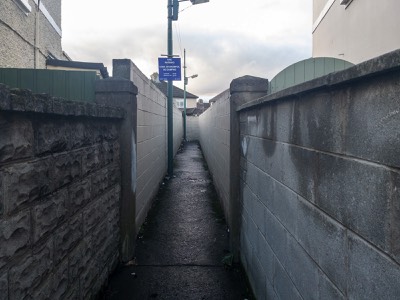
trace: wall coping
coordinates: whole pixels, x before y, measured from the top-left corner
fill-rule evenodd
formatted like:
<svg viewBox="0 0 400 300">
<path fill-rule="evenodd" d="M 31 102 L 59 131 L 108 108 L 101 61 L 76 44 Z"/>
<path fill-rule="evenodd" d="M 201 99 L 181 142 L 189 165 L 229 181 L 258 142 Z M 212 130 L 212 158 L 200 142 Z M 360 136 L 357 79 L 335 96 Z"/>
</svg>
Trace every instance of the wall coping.
<svg viewBox="0 0 400 300">
<path fill-rule="evenodd" d="M 357 81 L 387 73 L 400 70 L 400 49 L 399 49 L 367 61 L 349 68 L 345 70 L 332 73 L 303 83 L 266 96 L 261 97 L 257 99 L 244 104 L 238 107 L 236 111 L 240 111 L 253 108 L 267 103 L 301 95 L 312 91 L 331 88 L 337 86 Z"/>
<path fill-rule="evenodd" d="M 138 93 L 138 89 L 136 85 L 131 81 L 127 79 L 116 77 L 112 77 L 105 79 L 96 81 L 95 88 L 95 93 L 127 93 L 137 95 Z"/>
<path fill-rule="evenodd" d="M 256 92 L 267 93 L 268 91 L 268 79 L 247 75 L 240 77 L 233 80 L 232 81 L 230 85 L 230 91 L 231 95 L 236 94 L 234 93 L 251 92 Z"/>
<path fill-rule="evenodd" d="M 32 113 L 40 113 L 66 116 L 85 117 L 110 118 L 123 119 L 127 113 L 121 108 L 110 107 L 93 103 L 72 101 L 69 101 L 62 98 L 58 98 L 47 94 L 35 94 L 26 89 L 11 89 L 7 86 L 3 84 L 0 84 L 0 111 L 6 111 Z"/>
</svg>

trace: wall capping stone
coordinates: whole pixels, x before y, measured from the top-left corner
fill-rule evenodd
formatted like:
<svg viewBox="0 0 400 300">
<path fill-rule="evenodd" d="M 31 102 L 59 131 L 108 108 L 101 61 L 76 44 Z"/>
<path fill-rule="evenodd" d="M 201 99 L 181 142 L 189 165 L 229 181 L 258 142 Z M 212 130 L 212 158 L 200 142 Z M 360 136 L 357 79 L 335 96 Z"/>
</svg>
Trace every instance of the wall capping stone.
<svg viewBox="0 0 400 300">
<path fill-rule="evenodd" d="M 276 101 L 310 92 L 315 90 L 326 89 L 339 85 L 346 84 L 382 74 L 400 70 L 400 49 L 399 49 L 354 66 L 342 71 L 332 73 L 301 84 L 297 85 L 267 96 L 260 97 L 257 99 L 241 105 L 236 110 L 240 111 L 255 107 L 269 102 Z"/>
<path fill-rule="evenodd" d="M 231 95 L 236 93 L 245 92 L 268 92 L 268 79 L 257 77 L 246 75 L 245 76 L 237 78 L 233 80 L 232 81 L 230 85 L 230 91 Z"/>
<path fill-rule="evenodd" d="M 85 117 L 108 118 L 122 119 L 125 118 L 126 113 L 122 108 L 111 107 L 94 103 L 69 101 L 62 98 L 54 97 L 48 94 L 33 94 L 30 90 L 24 89 L 11 89 L 7 86 L 3 84 L 0 84 L 0 111 L 8 111 L 30 113 L 41 113 L 66 116 Z"/>
<path fill-rule="evenodd" d="M 122 93 L 128 93 L 136 95 L 138 94 L 138 88 L 134 85 L 132 81 L 122 78 L 116 77 L 113 77 L 98 81 L 97 80 L 95 87 L 95 92 L 98 93 L 103 93 L 108 92 L 117 93 L 115 92 Z"/>
</svg>

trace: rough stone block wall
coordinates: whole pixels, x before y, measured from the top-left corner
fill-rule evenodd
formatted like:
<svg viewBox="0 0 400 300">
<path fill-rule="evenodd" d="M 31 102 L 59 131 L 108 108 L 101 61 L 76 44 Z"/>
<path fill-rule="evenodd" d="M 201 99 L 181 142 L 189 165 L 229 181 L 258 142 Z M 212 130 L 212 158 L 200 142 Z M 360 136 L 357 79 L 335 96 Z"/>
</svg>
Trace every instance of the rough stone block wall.
<svg viewBox="0 0 400 300">
<path fill-rule="evenodd" d="M 398 299 L 400 292 L 400 175 L 400 162 L 399 158 L 400 140 L 398 132 L 400 125 L 400 53 L 396 52 L 341 72 L 335 73 L 287 90 L 252 104 L 245 104 L 240 112 L 242 158 L 241 163 L 242 222 L 241 241 L 241 257 L 257 299 Z"/>
<path fill-rule="evenodd" d="M 129 60 L 114 60 L 113 69 L 113 76 L 127 79 L 132 81 L 138 87 L 137 104 L 137 178 L 136 201 L 136 227 L 140 228 L 145 219 L 150 208 L 153 200 L 167 171 L 167 98 L 140 70 L 136 65 Z M 178 108 L 174 107 L 174 134 L 174 153 L 177 152 L 183 137 L 183 127 L 182 114 Z"/>
<path fill-rule="evenodd" d="M 119 260 L 119 210 L 120 188 L 119 136 L 118 125 L 124 114 L 123 110 L 75 102 L 69 102 L 43 95 L 32 95 L 29 91 L 11 90 L 0 84 L 0 275 L 0 300 L 25 299 L 89 299 L 95 297 Z"/>
<path fill-rule="evenodd" d="M 216 101 L 212 106 L 199 116 L 200 142 L 202 150 L 213 178 L 214 184 L 221 200 L 226 217 L 229 215 L 230 185 L 230 160 L 229 162 L 230 150 L 230 91 L 226 90 L 214 98 Z"/>
<path fill-rule="evenodd" d="M 187 140 L 189 141 L 193 141 L 200 140 L 199 118 L 198 116 L 197 116 L 187 116 L 186 119 L 186 132 Z"/>
</svg>

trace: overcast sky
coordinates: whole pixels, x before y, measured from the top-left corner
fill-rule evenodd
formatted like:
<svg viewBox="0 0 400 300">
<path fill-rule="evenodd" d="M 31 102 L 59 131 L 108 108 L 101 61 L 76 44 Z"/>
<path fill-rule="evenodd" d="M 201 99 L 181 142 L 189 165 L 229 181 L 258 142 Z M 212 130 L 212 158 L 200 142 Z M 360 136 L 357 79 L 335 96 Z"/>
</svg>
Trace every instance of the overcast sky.
<svg viewBox="0 0 400 300">
<path fill-rule="evenodd" d="M 174 53 L 183 56 L 183 48 L 187 50 L 187 75 L 199 74 L 197 78 L 189 80 L 188 91 L 208 100 L 229 87 L 230 82 L 235 78 L 245 75 L 251 75 L 272 79 L 280 70 L 297 61 L 311 57 L 311 40 L 312 0 L 210 0 L 210 2 L 193 6 L 189 1 L 180 3 L 179 20 L 173 22 Z M 104 63 L 111 73 L 113 58 L 130 58 L 147 77 L 158 70 L 157 59 L 160 55 L 167 53 L 167 0 L 64 0 L 62 9 L 63 48 L 73 60 Z M 182 82 L 174 82 L 175 86 L 183 87 Z"/>
</svg>

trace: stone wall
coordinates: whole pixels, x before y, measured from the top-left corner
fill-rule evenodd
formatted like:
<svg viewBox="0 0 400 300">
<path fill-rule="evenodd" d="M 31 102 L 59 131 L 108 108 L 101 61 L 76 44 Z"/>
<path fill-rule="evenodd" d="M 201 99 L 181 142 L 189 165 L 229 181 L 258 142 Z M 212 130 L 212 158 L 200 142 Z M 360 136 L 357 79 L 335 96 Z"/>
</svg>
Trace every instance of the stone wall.
<svg viewBox="0 0 400 300">
<path fill-rule="evenodd" d="M 0 35 L 3 41 L 0 45 L 0 67 L 25 68 L 34 68 L 35 52 L 35 41 L 36 31 L 35 24 L 37 17 L 39 21 L 38 34 L 38 45 L 39 49 L 37 61 L 37 68 L 46 69 L 46 59 L 50 51 L 57 59 L 63 59 L 63 55 L 60 34 L 55 30 L 42 12 L 37 12 L 37 6 L 33 0 L 27 1 L 33 10 L 27 14 L 21 10 L 13 0 L 2 0 L 0 4 Z M 45 7 L 53 19 L 56 25 L 61 29 L 61 0 L 42 0 L 40 5 Z"/>
<path fill-rule="evenodd" d="M 133 62 L 127 59 L 115 59 L 113 62 L 113 77 L 127 79 L 131 81 L 136 85 L 138 90 L 137 101 L 137 176 L 136 199 L 136 228 L 140 228 L 146 217 L 149 209 L 163 179 L 167 171 L 167 98 L 138 68 Z M 177 152 L 183 137 L 183 125 L 181 112 L 174 106 L 174 153 Z"/>
<path fill-rule="evenodd" d="M 0 299 L 89 299 L 97 294 L 119 260 L 119 243 L 120 162 L 119 125 L 125 113 L 120 109 L 75 102 L 69 102 L 43 95 L 32 95 L 29 91 L 11 90 L 0 84 L 0 267 Z"/>
</svg>

